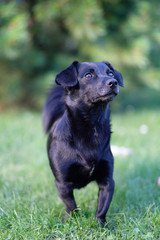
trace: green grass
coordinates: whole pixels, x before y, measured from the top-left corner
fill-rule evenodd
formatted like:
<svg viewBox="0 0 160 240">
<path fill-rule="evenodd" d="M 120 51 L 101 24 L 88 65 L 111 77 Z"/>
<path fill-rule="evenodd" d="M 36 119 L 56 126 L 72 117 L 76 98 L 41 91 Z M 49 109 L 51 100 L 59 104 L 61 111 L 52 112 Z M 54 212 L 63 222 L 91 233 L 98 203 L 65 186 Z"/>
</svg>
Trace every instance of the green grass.
<svg viewBox="0 0 160 240">
<path fill-rule="evenodd" d="M 120 146 L 128 147 L 132 149 L 132 155 L 128 157 L 119 156 L 115 158 L 115 168 L 114 177 L 116 184 L 115 192 L 111 206 L 107 215 L 107 220 L 110 225 L 115 227 L 115 231 L 110 231 L 98 227 L 94 217 L 97 201 L 97 193 L 98 189 L 95 183 L 91 183 L 85 188 L 75 191 L 76 200 L 80 211 L 79 215 L 74 218 L 69 218 L 62 224 L 61 219 L 65 211 L 64 206 L 59 198 L 54 184 L 54 180 L 48 162 L 46 151 L 46 138 L 42 131 L 40 114 L 25 112 L 1 113 L 0 120 L 0 239 L 78 239 L 139 239 L 160 239 L 160 188 L 157 184 L 157 179 L 160 174 L 160 143 L 159 139 L 160 133 L 160 111 L 150 110 L 141 110 L 114 114 L 112 112 L 112 144 Z M 148 131 L 145 135 L 140 133 L 140 126 L 144 124 L 148 126 Z"/>
</svg>

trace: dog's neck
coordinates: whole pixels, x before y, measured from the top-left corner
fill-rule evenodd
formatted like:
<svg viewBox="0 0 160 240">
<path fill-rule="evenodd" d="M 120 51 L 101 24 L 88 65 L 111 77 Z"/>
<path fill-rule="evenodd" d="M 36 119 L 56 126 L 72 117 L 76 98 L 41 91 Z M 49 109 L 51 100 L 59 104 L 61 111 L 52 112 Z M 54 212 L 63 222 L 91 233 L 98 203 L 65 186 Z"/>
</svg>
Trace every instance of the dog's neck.
<svg viewBox="0 0 160 240">
<path fill-rule="evenodd" d="M 90 128 L 93 128 L 97 126 L 95 125 L 100 125 L 107 121 L 109 124 L 109 114 L 110 116 L 109 109 L 109 104 L 104 104 L 95 104 L 91 107 L 83 104 L 79 105 L 82 106 L 79 108 L 71 106 L 66 106 L 68 116 L 69 114 L 69 119 L 71 119 L 72 123 L 76 124 L 78 126 Z"/>
</svg>

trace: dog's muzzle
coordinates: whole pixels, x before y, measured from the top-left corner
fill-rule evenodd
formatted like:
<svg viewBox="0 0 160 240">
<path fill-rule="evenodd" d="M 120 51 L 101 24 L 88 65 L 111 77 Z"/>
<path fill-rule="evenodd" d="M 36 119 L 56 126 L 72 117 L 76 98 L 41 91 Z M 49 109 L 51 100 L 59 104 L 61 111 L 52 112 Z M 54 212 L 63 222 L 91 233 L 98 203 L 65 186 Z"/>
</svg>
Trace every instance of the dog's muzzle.
<svg viewBox="0 0 160 240">
<path fill-rule="evenodd" d="M 108 81 L 107 81 L 105 85 L 103 85 L 99 90 L 98 88 L 97 95 L 98 96 L 95 96 L 92 100 L 93 103 L 100 102 L 108 102 L 113 100 L 115 96 L 119 93 L 119 86 L 117 81 L 113 79 L 114 80 Z"/>
</svg>

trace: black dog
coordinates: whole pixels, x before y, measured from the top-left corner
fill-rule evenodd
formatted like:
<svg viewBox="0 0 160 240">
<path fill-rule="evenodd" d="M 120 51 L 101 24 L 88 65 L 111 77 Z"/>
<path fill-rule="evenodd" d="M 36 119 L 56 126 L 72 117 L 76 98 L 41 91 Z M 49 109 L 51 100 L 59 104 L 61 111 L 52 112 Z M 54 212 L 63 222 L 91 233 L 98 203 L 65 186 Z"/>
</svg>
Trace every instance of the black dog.
<svg viewBox="0 0 160 240">
<path fill-rule="evenodd" d="M 96 181 L 99 187 L 98 200 L 98 204 L 96 216 L 103 226 L 105 222 L 105 217 L 111 202 L 114 190 L 113 169 L 113 157 L 110 148 L 110 138 L 111 134 L 110 127 L 110 123 L 109 102 L 119 93 L 119 85 L 123 87 L 123 79 L 121 74 L 113 68 L 111 64 L 107 62 L 98 62 L 94 63 L 86 62 L 80 63 L 75 61 L 66 69 L 57 75 L 55 81 L 59 86 L 53 87 L 45 104 L 43 114 L 43 121 L 45 133 L 49 132 L 48 142 L 47 146 L 50 165 L 56 180 L 56 184 L 59 194 L 65 205 L 67 213 L 70 213 L 77 208 L 73 193 L 73 189 L 83 187 L 92 181 Z"/>
</svg>

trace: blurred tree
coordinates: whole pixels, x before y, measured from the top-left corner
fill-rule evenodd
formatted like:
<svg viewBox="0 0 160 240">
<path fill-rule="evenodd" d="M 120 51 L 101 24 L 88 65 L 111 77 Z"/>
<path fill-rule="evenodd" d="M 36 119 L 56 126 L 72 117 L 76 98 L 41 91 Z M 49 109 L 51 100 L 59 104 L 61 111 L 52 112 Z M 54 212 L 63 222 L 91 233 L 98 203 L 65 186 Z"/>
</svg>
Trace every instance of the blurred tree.
<svg viewBox="0 0 160 240">
<path fill-rule="evenodd" d="M 130 83 L 135 86 L 140 85 L 145 83 L 149 84 L 150 78 L 154 78 L 158 79 L 160 72 L 159 68 L 160 38 L 159 24 L 160 16 L 160 2 L 157 0 L 144 0 L 140 1 L 130 0 L 49 0 L 18 0 L 12 1 L 10 0 L 0 1 L 0 44 L 1 48 L 0 55 L 0 108 L 5 105 L 14 103 L 29 107 L 38 107 L 42 105 L 42 98 L 45 86 L 49 84 L 53 78 L 52 71 L 56 72 L 70 64 L 75 59 L 82 61 L 99 61 L 106 59 L 110 61 L 114 64 L 130 79 Z M 159 80 L 155 80 L 151 87 L 159 87 Z"/>
</svg>

